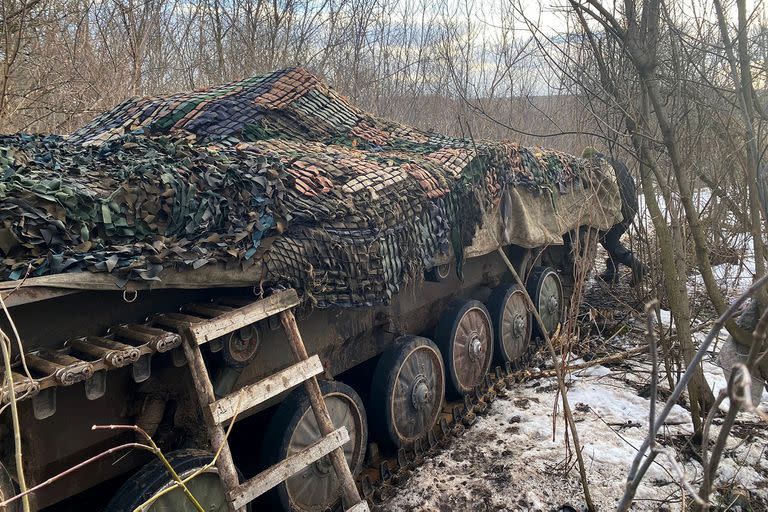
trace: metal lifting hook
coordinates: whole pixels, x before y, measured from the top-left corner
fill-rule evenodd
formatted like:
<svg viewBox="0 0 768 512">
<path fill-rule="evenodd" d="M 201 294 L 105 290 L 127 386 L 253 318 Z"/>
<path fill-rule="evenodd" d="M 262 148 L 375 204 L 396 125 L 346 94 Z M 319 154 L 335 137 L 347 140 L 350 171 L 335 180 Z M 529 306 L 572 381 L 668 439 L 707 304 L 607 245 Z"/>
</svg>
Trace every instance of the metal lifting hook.
<svg viewBox="0 0 768 512">
<path fill-rule="evenodd" d="M 123 300 L 127 303 L 131 303 L 135 301 L 137 299 L 138 295 L 138 290 L 124 290 L 123 293 Z M 132 292 L 132 296 L 128 294 Z"/>
</svg>

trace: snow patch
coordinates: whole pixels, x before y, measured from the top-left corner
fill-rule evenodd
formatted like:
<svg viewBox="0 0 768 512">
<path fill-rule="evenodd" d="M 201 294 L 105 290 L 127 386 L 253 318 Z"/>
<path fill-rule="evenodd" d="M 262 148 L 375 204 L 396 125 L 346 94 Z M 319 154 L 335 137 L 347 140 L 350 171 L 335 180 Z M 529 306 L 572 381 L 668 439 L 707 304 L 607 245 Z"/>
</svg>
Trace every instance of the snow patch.
<svg viewBox="0 0 768 512">
<path fill-rule="evenodd" d="M 408 482 L 387 505 L 387 510 L 408 512 L 493 510 L 498 511 L 547 511 L 568 504 L 581 511 L 585 505 L 574 454 L 566 453 L 562 403 L 556 395 L 556 379 L 542 379 L 511 388 L 506 398 L 495 400 L 486 414 L 458 440 L 454 440 L 450 447 L 418 468 Z M 597 366 L 571 374 L 568 397 L 583 450 L 590 491 L 597 507 L 602 510 L 614 509 L 623 493 L 628 470 L 648 430 L 649 400 L 638 395 L 639 382 L 627 377 L 636 373 Z M 768 474 L 768 458 L 764 455 L 767 435 L 746 440 L 732 438 L 732 455 L 726 456 L 717 475 L 717 483 L 737 482 L 749 489 L 761 489 L 768 496 L 763 475 Z M 680 488 L 670 462 L 660 455 L 639 487 L 633 511 L 658 510 L 659 503 L 666 502 L 669 510 L 679 510 Z M 688 411 L 676 404 L 662 429 L 665 438 L 686 437 L 692 432 Z M 691 480 L 702 472 L 694 458 L 683 463 L 676 454 L 676 460 Z M 721 371 L 710 363 L 704 373 L 711 382 L 724 384 Z M 646 370 L 635 374 L 648 376 L 648 362 L 643 361 L 627 361 Z M 719 427 L 713 426 L 711 436 L 716 438 Z M 657 411 L 663 407 L 663 401 L 658 401 Z"/>
</svg>

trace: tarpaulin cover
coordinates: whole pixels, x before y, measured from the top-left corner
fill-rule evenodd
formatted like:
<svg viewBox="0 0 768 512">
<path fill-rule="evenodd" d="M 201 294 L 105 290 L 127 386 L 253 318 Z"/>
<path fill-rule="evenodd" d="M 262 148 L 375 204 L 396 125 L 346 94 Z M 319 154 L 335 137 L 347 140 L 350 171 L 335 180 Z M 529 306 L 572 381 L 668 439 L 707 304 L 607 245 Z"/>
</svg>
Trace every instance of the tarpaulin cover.
<svg viewBox="0 0 768 512">
<path fill-rule="evenodd" d="M 517 143 L 458 139 L 416 129 L 376 117 L 356 107 L 305 69 L 293 68 L 202 91 L 157 98 L 130 99 L 67 137 L 20 134 L 0 137 L 0 248 L 3 258 L 0 288 L 9 288 L 26 276 L 25 285 L 94 289 L 122 287 L 293 286 L 314 299 L 319 306 L 386 304 L 405 282 L 422 277 L 424 269 L 453 257 L 459 263 L 509 242 L 528 247 L 561 242 L 561 234 L 585 224 L 604 230 L 620 219 L 620 200 L 613 172 L 603 160 L 585 160 L 549 149 L 521 147 Z"/>
</svg>

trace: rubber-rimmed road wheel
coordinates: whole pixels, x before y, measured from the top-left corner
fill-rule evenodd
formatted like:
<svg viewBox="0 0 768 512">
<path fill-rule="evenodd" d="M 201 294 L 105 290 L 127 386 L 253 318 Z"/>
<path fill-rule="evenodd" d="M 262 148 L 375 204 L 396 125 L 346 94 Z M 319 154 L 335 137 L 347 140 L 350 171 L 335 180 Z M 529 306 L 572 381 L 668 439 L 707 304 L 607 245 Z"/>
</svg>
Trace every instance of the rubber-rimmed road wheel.
<svg viewBox="0 0 768 512">
<path fill-rule="evenodd" d="M 415 336 L 405 336 L 397 340 L 397 344 L 382 354 L 373 375 L 369 408 L 372 420 L 371 426 L 379 440 L 401 447 L 406 446 L 427 435 L 439 419 L 444 398 L 445 386 L 445 372 L 440 351 L 434 342 L 426 338 Z"/>
<path fill-rule="evenodd" d="M 446 390 L 446 394 L 449 399 L 456 399 L 469 392 L 482 381 L 491 366 L 493 355 L 493 329 L 490 315 L 485 305 L 476 300 L 467 300 L 449 309 L 440 317 L 436 330 L 436 340 L 442 354 L 448 376 Z"/>
<path fill-rule="evenodd" d="M 262 461 L 265 469 L 306 448 L 320 439 L 321 434 L 309 402 L 309 397 L 302 387 L 291 393 L 281 404 L 273 416 L 266 431 L 262 453 Z M 341 501 L 341 485 L 329 458 L 327 455 L 276 486 L 270 493 L 272 504 L 286 511 L 299 511 L 304 512 L 333 510 Z M 331 419 L 335 428 L 346 426 L 350 440 L 342 447 L 345 457 L 354 476 L 361 470 L 368 439 L 366 412 L 361 399 L 351 387 L 340 382 L 320 380 L 319 384 Z"/>
<path fill-rule="evenodd" d="M 122 485 L 105 509 L 105 512 L 131 512 L 172 485 L 173 481 L 164 464 L 158 459 L 146 464 Z M 187 482 L 186 486 L 205 511 L 218 512 L 225 512 L 229 510 L 225 489 L 219 477 L 217 468 L 213 466 Z M 185 479 L 211 462 L 212 455 L 204 451 L 192 449 L 170 452 L 166 457 L 171 465 L 181 478 Z M 181 490 L 177 488 L 158 498 L 154 503 L 144 510 L 148 512 L 190 512 L 198 510 Z"/>
<path fill-rule="evenodd" d="M 538 266 L 532 270 L 526 283 L 526 287 L 534 305 L 543 321 L 547 334 L 552 335 L 564 319 L 565 309 L 564 293 L 560 277 L 554 269 L 544 266 Z M 534 321 L 533 335 L 538 337 L 542 336 L 538 322 Z"/>
<path fill-rule="evenodd" d="M 533 318 L 528 306 L 525 291 L 515 284 L 504 284 L 495 288 L 489 298 L 487 305 L 493 322 L 494 340 L 494 353 L 499 363 L 509 362 L 518 366 L 523 360 L 529 349 L 530 344 Z"/>
</svg>

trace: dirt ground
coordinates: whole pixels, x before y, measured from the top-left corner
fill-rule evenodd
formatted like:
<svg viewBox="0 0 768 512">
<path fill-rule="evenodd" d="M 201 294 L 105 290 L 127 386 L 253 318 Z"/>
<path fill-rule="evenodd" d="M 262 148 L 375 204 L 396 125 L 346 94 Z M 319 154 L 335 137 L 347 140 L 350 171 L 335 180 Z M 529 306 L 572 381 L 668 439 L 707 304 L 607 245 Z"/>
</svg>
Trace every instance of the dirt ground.
<svg viewBox="0 0 768 512">
<path fill-rule="evenodd" d="M 498 398 L 476 424 L 446 450 L 420 467 L 385 508 L 394 511 L 516 511 L 585 510 L 585 502 L 574 455 L 566 450 L 562 417 L 555 379 L 538 379 L 515 385 L 504 398 Z M 596 366 L 570 374 L 568 398 L 573 409 L 584 456 L 589 487 L 593 501 L 599 510 L 614 510 L 624 491 L 626 475 L 639 446 L 648 432 L 648 384 L 651 368 L 646 354 L 605 366 Z M 717 474 L 715 499 L 723 509 L 768 511 L 768 428 L 753 413 L 740 413 Z M 696 490 L 701 480 L 700 449 L 691 441 L 692 427 L 688 410 L 676 404 L 663 427 L 658 441 L 670 454 L 658 456 L 640 487 L 632 510 L 682 510 L 691 502 L 680 481 L 689 481 Z M 601 352 L 618 352 L 643 343 L 641 319 L 636 315 L 624 319 L 625 333 L 599 339 Z M 710 354 L 704 366 L 705 374 L 715 393 L 725 385 L 721 369 L 715 365 L 715 354 Z M 712 440 L 716 437 L 722 420 L 716 417 L 711 434 Z M 669 391 L 662 382 L 660 386 L 660 408 Z M 763 394 L 763 409 L 768 405 L 768 393 Z M 585 362 L 574 355 L 572 364 Z"/>
</svg>

